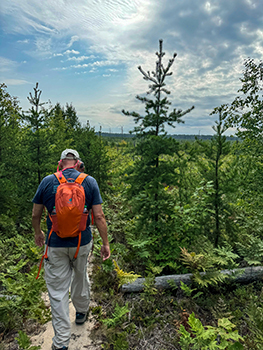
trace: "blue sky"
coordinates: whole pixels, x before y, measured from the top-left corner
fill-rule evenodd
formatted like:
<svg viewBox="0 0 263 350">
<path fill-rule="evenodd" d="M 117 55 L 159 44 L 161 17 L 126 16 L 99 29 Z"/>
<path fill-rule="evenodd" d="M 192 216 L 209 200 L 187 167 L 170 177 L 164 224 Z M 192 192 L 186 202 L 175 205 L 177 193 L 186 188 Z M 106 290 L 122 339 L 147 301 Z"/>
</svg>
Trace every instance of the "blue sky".
<svg viewBox="0 0 263 350">
<path fill-rule="evenodd" d="M 101 127 L 103 132 L 127 132 L 134 128 L 133 118 L 122 115 L 121 109 L 143 113 L 143 105 L 134 98 L 138 94 L 142 94 L 148 90 L 148 85 L 137 68 L 140 64 L 144 70 L 154 70 L 156 58 L 155 54 L 159 46 L 159 39 L 163 39 L 164 57 L 165 64 L 176 51 L 177 57 L 172 69 L 173 73 L 166 81 L 171 94 L 169 98 L 172 103 L 172 108 L 186 109 L 194 105 L 195 109 L 184 117 L 185 123 L 177 125 L 175 129 L 167 129 L 171 133 L 194 134 L 213 134 L 212 126 L 215 118 L 209 115 L 213 108 L 232 101 L 241 85 L 239 79 L 242 75 L 244 59 L 251 57 L 257 60 L 262 58 L 263 50 L 263 2 L 259 0 L 78 0 L 72 1 L 66 0 L 1 0 L 0 9 L 0 81 L 5 82 L 11 95 L 17 96 L 23 109 L 29 109 L 27 98 L 37 81 L 42 92 L 42 102 L 50 100 L 52 105 L 59 102 L 63 105 L 70 102 L 76 108 L 80 121 L 84 123 L 88 120 L 97 131 Z"/>
</svg>

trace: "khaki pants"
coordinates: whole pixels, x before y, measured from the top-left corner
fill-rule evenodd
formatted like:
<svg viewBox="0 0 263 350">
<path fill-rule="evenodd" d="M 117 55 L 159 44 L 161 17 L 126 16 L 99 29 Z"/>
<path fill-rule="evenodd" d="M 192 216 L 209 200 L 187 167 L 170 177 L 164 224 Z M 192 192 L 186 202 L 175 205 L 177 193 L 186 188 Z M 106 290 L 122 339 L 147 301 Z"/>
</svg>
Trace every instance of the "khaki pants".
<svg viewBox="0 0 263 350">
<path fill-rule="evenodd" d="M 67 347 L 69 343 L 71 335 L 71 324 L 69 316 L 69 289 L 71 285 L 71 298 L 74 306 L 77 312 L 84 313 L 88 311 L 90 299 L 90 285 L 87 272 L 88 256 L 92 247 L 92 241 L 85 246 L 81 246 L 76 260 L 73 262 L 73 258 L 76 251 L 76 247 L 65 247 L 61 248 L 53 247 L 48 247 L 48 260 L 45 260 L 44 264 L 45 268 L 45 278 L 51 306 L 52 318 L 52 323 L 55 335 L 53 338 L 53 343 L 56 348 Z"/>
</svg>

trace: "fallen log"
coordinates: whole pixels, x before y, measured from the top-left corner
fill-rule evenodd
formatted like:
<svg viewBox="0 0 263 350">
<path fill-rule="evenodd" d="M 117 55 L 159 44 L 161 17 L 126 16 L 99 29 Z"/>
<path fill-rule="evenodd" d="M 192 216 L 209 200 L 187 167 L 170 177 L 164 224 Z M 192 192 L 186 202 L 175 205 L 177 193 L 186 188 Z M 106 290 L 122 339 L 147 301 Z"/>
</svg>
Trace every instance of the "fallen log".
<svg viewBox="0 0 263 350">
<path fill-rule="evenodd" d="M 230 276 L 226 281 L 232 280 L 238 283 L 249 283 L 259 279 L 263 277 L 263 266 L 251 266 L 253 267 L 239 268 L 231 270 L 222 270 L 221 273 Z M 155 278 L 155 288 L 160 289 L 170 289 L 173 287 L 167 282 L 171 280 L 179 287 L 181 280 L 185 284 L 189 285 L 192 283 L 192 279 L 193 274 L 189 273 L 190 274 L 174 275 L 160 276 Z M 145 278 L 138 278 L 135 282 L 122 285 L 120 290 L 124 293 L 138 292 L 142 292 L 144 288 Z M 202 271 L 201 275 L 205 275 L 206 273 Z"/>
</svg>

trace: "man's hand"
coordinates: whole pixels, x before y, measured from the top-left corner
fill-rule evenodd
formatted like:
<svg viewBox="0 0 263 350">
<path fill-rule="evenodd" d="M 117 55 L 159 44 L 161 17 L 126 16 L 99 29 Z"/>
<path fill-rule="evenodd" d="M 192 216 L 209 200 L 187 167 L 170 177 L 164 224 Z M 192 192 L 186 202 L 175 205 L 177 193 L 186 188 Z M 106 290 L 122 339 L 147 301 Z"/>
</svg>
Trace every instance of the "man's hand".
<svg viewBox="0 0 263 350">
<path fill-rule="evenodd" d="M 37 246 L 42 247 L 44 245 L 45 241 L 45 235 L 43 231 L 41 230 L 40 232 L 35 234 L 35 242 Z"/>
<path fill-rule="evenodd" d="M 33 206 L 32 215 L 32 225 L 35 232 L 35 242 L 39 247 L 43 246 L 43 245 L 45 241 L 45 235 L 41 229 L 40 225 L 42 213 L 44 208 L 44 205 L 40 204 L 35 204 L 34 202 Z"/>
<path fill-rule="evenodd" d="M 103 261 L 104 261 L 109 258 L 111 254 L 110 251 L 110 246 L 108 245 L 102 245 L 100 254 L 103 259 Z"/>
<path fill-rule="evenodd" d="M 93 205 L 92 208 L 96 226 L 97 226 L 99 232 L 102 239 L 103 243 L 100 254 L 104 261 L 110 257 L 110 249 L 107 232 L 107 226 L 104 214 L 102 208 L 101 204 L 97 205 Z"/>
</svg>

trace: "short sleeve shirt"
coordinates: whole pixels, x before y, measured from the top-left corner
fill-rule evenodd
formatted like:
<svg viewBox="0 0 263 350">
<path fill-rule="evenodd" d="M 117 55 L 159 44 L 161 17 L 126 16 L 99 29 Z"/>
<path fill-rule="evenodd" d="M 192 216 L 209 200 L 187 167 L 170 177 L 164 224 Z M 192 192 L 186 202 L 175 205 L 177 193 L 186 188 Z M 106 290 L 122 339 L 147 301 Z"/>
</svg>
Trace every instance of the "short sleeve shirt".
<svg viewBox="0 0 263 350">
<path fill-rule="evenodd" d="M 47 176 L 42 180 L 32 201 L 36 204 L 42 204 L 46 207 L 49 215 L 55 205 L 55 196 L 58 185 L 59 187 L 59 182 L 54 174 Z M 102 200 L 97 182 L 93 177 L 87 176 L 82 183 L 85 193 L 85 203 L 89 211 L 94 205 L 102 204 Z M 52 232 L 49 242 L 49 246 L 54 247 L 76 247 L 78 244 L 78 237 L 68 238 L 62 238 L 58 236 L 55 232 Z M 92 237 L 90 226 L 90 219 L 88 216 L 86 231 L 82 231 L 81 238 L 81 245 L 86 245 L 91 241 Z M 80 173 L 74 169 L 67 169 L 62 172 L 66 179 L 71 178 L 75 180 Z M 47 215 L 47 228 L 46 245 L 50 230 L 52 226 L 51 221 Z"/>
</svg>

